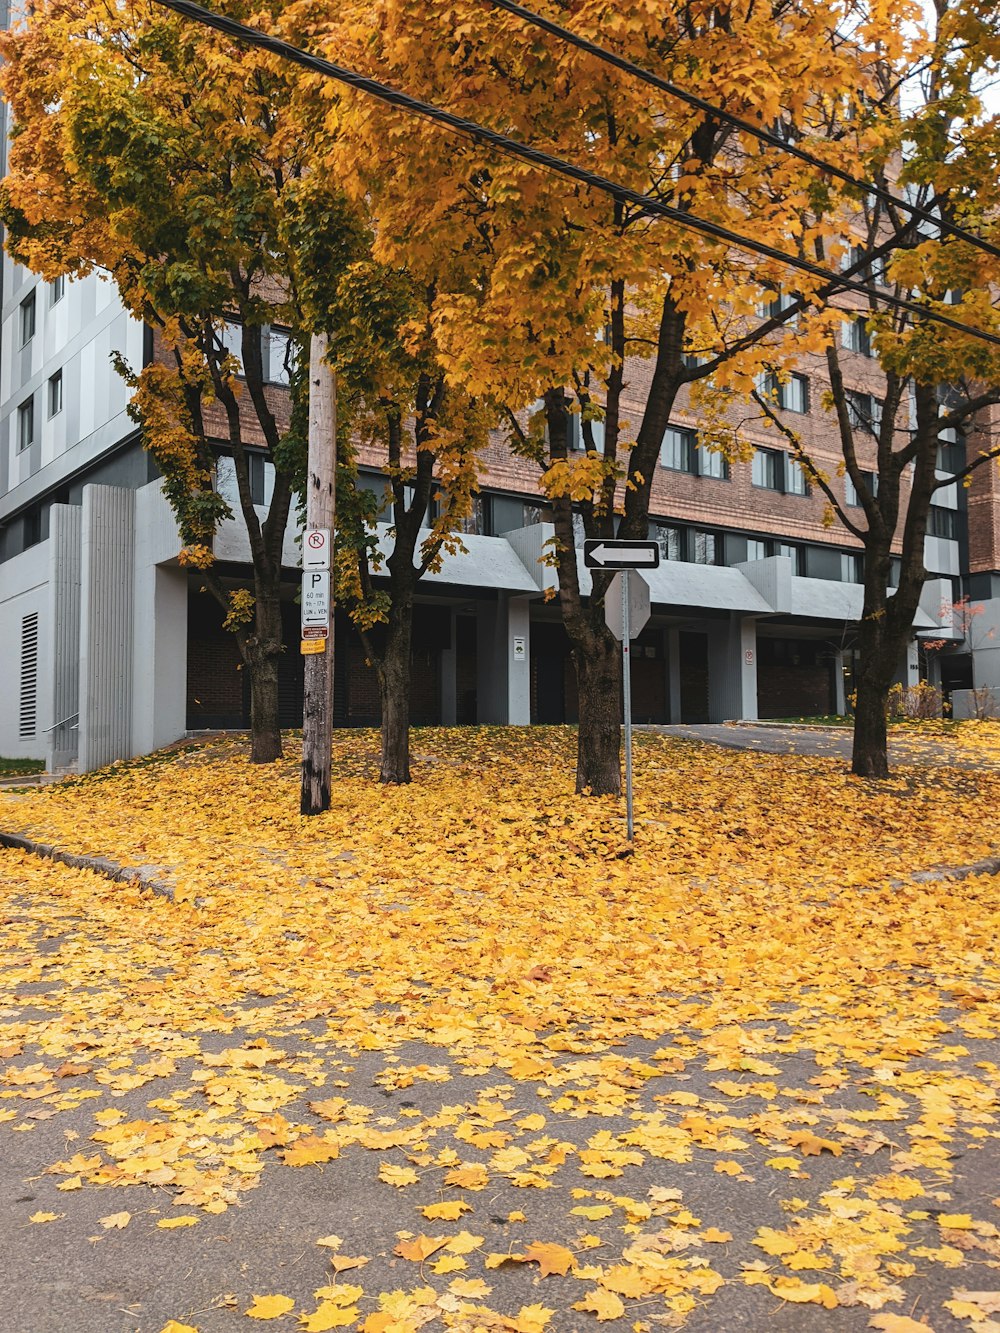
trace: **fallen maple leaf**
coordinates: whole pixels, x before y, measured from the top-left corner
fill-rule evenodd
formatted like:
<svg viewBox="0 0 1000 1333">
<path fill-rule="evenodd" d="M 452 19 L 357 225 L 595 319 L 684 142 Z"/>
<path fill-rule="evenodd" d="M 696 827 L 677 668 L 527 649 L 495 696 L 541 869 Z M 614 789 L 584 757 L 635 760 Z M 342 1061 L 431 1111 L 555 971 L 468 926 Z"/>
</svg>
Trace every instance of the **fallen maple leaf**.
<svg viewBox="0 0 1000 1333">
<path fill-rule="evenodd" d="M 402 1241 L 395 1247 L 395 1253 L 406 1259 L 417 1262 L 421 1262 L 440 1249 L 447 1243 L 448 1237 L 430 1237 L 422 1234 L 411 1241 Z"/>
<path fill-rule="evenodd" d="M 889 1313 L 880 1313 L 871 1317 L 867 1327 L 879 1330 L 883 1333 L 934 1333 L 933 1329 L 926 1323 L 917 1321 L 906 1316 L 902 1316 Z"/>
<path fill-rule="evenodd" d="M 29 1216 L 29 1223 L 46 1223 L 60 1219 L 63 1215 L 50 1212 L 39 1211 Z"/>
<path fill-rule="evenodd" d="M 575 1303 L 571 1308 L 596 1314 L 599 1322 L 610 1321 L 621 1317 L 625 1312 L 625 1307 L 620 1298 L 609 1291 L 602 1288 L 587 1293 L 580 1301 Z"/>
<path fill-rule="evenodd" d="M 535 1262 L 539 1264 L 541 1276 L 545 1277 L 551 1274 L 564 1275 L 574 1266 L 575 1259 L 571 1250 L 557 1244 L 534 1241 L 527 1246 L 523 1258 L 527 1262 Z"/>
<path fill-rule="evenodd" d="M 253 1295 L 253 1305 L 245 1311 L 246 1316 L 261 1320 L 268 1320 L 277 1318 L 293 1310 L 295 1303 L 294 1299 L 278 1294 L 265 1296 Z"/>
<path fill-rule="evenodd" d="M 106 1229 L 123 1229 L 128 1225 L 131 1220 L 132 1215 L 127 1211 L 123 1211 L 106 1216 L 99 1219 L 101 1226 Z"/>
<path fill-rule="evenodd" d="M 196 1225 L 199 1221 L 198 1217 L 191 1215 L 180 1216 L 162 1219 L 157 1222 L 157 1227 L 161 1229 L 173 1229 L 186 1227 Z"/>
</svg>

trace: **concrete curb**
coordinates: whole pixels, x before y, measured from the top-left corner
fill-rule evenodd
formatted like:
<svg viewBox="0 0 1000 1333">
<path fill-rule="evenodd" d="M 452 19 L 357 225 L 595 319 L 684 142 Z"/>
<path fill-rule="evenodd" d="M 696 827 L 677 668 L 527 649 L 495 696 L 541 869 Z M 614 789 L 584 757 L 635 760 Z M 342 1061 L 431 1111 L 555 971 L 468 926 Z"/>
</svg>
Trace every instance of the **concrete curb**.
<svg viewBox="0 0 1000 1333">
<path fill-rule="evenodd" d="M 21 851 L 75 868 L 86 869 L 116 882 L 135 883 L 142 889 L 174 901 L 174 887 L 155 876 L 163 871 L 160 866 L 124 867 L 108 858 L 71 853 L 54 846 L 38 842 L 23 835 L 0 832 L 0 846 Z M 926 883 L 958 881 L 977 875 L 1000 875 L 1000 857 L 992 857 L 966 866 L 954 867 L 939 866 L 913 872 L 909 879 L 892 881 L 892 887 L 900 887 L 908 883 Z"/>
<path fill-rule="evenodd" d="M 71 853 L 55 846 L 41 843 L 23 835 L 0 832 L 0 846 L 18 850 L 74 868 L 85 869 L 117 882 L 138 884 L 140 888 L 174 901 L 174 887 L 155 877 L 162 871 L 160 867 L 124 867 L 108 858 Z"/>
</svg>

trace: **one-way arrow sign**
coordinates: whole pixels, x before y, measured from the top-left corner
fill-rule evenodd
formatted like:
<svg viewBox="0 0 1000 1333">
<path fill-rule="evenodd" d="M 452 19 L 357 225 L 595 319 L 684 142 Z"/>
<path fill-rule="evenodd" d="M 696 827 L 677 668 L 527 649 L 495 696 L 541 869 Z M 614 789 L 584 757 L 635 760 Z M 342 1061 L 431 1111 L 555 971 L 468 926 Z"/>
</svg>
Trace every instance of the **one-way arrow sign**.
<svg viewBox="0 0 1000 1333">
<path fill-rule="evenodd" d="M 610 539 L 591 539 L 584 542 L 584 563 L 587 568 L 620 570 L 637 569 L 655 569 L 659 566 L 660 552 L 658 543 L 653 541 L 637 541 Z"/>
</svg>

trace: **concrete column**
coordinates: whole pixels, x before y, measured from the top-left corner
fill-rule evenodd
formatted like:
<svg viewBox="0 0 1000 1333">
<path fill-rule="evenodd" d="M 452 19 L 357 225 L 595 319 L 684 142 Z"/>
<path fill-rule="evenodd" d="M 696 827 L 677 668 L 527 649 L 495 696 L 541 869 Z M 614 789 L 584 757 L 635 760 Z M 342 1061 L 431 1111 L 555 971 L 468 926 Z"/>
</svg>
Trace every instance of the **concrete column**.
<svg viewBox="0 0 1000 1333">
<path fill-rule="evenodd" d="M 842 716 L 847 712 L 846 694 L 844 678 L 844 654 L 842 649 L 834 650 L 833 657 L 835 711 Z"/>
<path fill-rule="evenodd" d="M 529 613 L 530 603 L 528 598 L 516 597 L 508 601 L 506 648 L 508 666 L 507 673 L 507 722 L 511 725 L 530 725 L 530 622 Z"/>
<path fill-rule="evenodd" d="M 741 719 L 757 720 L 757 671 L 756 618 L 732 612 L 727 622 L 713 623 L 709 631 L 709 715 L 712 723 Z"/>
<path fill-rule="evenodd" d="M 668 719 L 671 724 L 679 724 L 682 719 L 679 628 L 674 625 L 666 630 L 667 663 L 668 683 L 667 681 Z"/>
<path fill-rule="evenodd" d="M 79 769 L 84 773 L 131 755 L 134 533 L 135 529 L 134 492 L 117 487 L 90 485 L 83 490 L 80 625 Z"/>
<path fill-rule="evenodd" d="M 133 639 L 133 659 L 131 752 L 136 755 L 147 754 L 184 736 L 187 722 L 187 696 L 188 578 L 181 568 L 144 565 L 136 569 Z"/>
<path fill-rule="evenodd" d="M 50 772 L 73 765 L 77 760 L 79 728 L 81 560 L 82 508 L 54 503 L 50 510 L 49 567 L 49 615 L 51 654 L 51 703 L 47 737 L 46 764 Z"/>
<path fill-rule="evenodd" d="M 530 724 L 530 651 L 529 598 L 500 595 L 495 603 L 479 603 L 477 610 L 477 719 L 479 723 L 526 725 Z"/>
<path fill-rule="evenodd" d="M 442 725 L 455 725 L 457 721 L 457 619 L 455 608 L 450 608 L 449 647 L 442 650 L 440 657 L 440 716 Z"/>
</svg>

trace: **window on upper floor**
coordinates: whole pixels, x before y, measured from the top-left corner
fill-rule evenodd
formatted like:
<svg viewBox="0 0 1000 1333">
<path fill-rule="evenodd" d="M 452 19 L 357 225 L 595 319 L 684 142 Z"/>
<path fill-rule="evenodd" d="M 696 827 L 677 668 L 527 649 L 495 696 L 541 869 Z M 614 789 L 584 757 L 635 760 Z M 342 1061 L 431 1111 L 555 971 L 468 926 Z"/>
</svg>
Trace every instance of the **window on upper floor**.
<svg viewBox="0 0 1000 1333">
<path fill-rule="evenodd" d="M 869 358 L 873 357 L 873 349 L 871 335 L 867 326 L 867 317 L 863 315 L 854 317 L 845 322 L 841 326 L 841 342 L 843 347 L 859 355 Z"/>
<path fill-rule="evenodd" d="M 805 472 L 800 463 L 789 455 L 785 455 L 785 493 L 790 494 L 804 496 L 809 492 L 808 480 Z"/>
<path fill-rule="evenodd" d="M 754 454 L 752 464 L 752 484 L 761 488 L 778 491 L 782 490 L 782 454 L 775 450 L 757 448 Z"/>
<path fill-rule="evenodd" d="M 867 431 L 877 436 L 881 428 L 883 407 L 882 401 L 871 394 L 852 390 L 845 390 L 845 400 L 850 424 L 853 429 Z"/>
<path fill-rule="evenodd" d="M 964 467 L 966 459 L 964 442 L 961 438 L 956 428 L 944 428 L 939 431 L 938 440 L 937 469 L 946 473 L 956 473 Z"/>
<path fill-rule="evenodd" d="M 22 452 L 28 449 L 34 443 L 35 435 L 34 410 L 34 400 L 32 396 L 18 407 L 17 416 L 17 431 L 18 451 Z"/>
<path fill-rule="evenodd" d="M 845 475 L 844 481 L 845 503 L 851 507 L 860 507 L 862 503 L 858 491 L 849 475 Z M 874 471 L 861 471 L 861 477 L 871 496 L 875 497 L 878 493 L 878 476 Z"/>
<path fill-rule="evenodd" d="M 810 402 L 808 377 L 794 372 L 783 383 L 775 372 L 766 372 L 758 376 L 757 388 L 761 396 L 782 410 L 803 414 L 808 413 Z"/>
<path fill-rule="evenodd" d="M 66 279 L 64 275 L 59 275 L 49 283 L 49 305 L 54 306 L 64 298 L 66 287 Z"/>
<path fill-rule="evenodd" d="M 267 383 L 287 386 L 290 381 L 292 347 L 291 336 L 288 330 L 272 326 L 266 326 L 262 329 L 264 378 Z"/>
<path fill-rule="evenodd" d="M 48 417 L 52 418 L 60 413 L 63 407 L 63 375 L 61 369 L 49 378 L 47 395 L 48 405 Z"/>
<path fill-rule="evenodd" d="M 568 448 L 573 452 L 585 451 L 588 447 L 585 435 L 584 423 L 582 417 L 579 413 L 570 413 L 567 418 Z M 599 451 L 604 447 L 604 420 L 592 419 L 589 423 L 590 431 L 594 448 Z"/>
<path fill-rule="evenodd" d="M 781 292 L 761 305 L 759 313 L 763 319 L 778 319 L 792 306 L 796 304 L 799 298 L 795 293 Z M 785 326 L 792 328 L 797 327 L 799 320 L 799 312 L 796 312 L 784 321 Z"/>
<path fill-rule="evenodd" d="M 841 582 L 858 583 L 863 582 L 863 557 L 860 553 L 850 552 L 843 552 L 840 556 L 840 562 Z"/>
<path fill-rule="evenodd" d="M 693 429 L 669 425 L 664 434 L 660 454 L 661 465 L 668 469 L 694 474 L 696 470 L 697 435 Z"/>
<path fill-rule="evenodd" d="M 887 259 L 883 256 L 879 256 L 862 265 L 856 275 L 859 280 L 867 281 L 880 286 L 890 285 L 886 270 Z M 846 250 L 841 263 L 842 270 L 853 268 L 863 260 L 866 247 L 862 247 L 856 244 L 852 244 Z"/>
<path fill-rule="evenodd" d="M 34 336 L 36 329 L 36 296 L 34 290 L 20 303 L 20 320 L 19 325 L 20 347 L 25 347 Z"/>
<path fill-rule="evenodd" d="M 698 443 L 697 432 L 688 427 L 669 426 L 664 434 L 660 456 L 661 465 L 665 468 L 703 477 L 725 480 L 729 477 L 728 462 L 720 452 Z"/>
<path fill-rule="evenodd" d="M 720 563 L 719 559 L 722 543 L 713 532 L 695 529 L 689 533 L 690 543 L 690 558 L 695 564 L 712 565 Z"/>
<path fill-rule="evenodd" d="M 935 505 L 931 505 L 929 510 L 927 532 L 931 536 L 948 540 L 957 541 L 959 537 L 959 518 L 957 510 Z"/>
<path fill-rule="evenodd" d="M 682 529 L 672 525 L 661 523 L 657 523 L 650 528 L 653 538 L 658 542 L 662 557 L 667 560 L 680 561 L 684 560 L 684 534 Z"/>
</svg>

